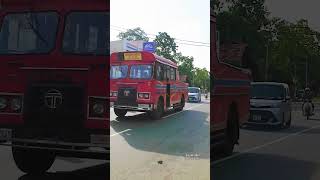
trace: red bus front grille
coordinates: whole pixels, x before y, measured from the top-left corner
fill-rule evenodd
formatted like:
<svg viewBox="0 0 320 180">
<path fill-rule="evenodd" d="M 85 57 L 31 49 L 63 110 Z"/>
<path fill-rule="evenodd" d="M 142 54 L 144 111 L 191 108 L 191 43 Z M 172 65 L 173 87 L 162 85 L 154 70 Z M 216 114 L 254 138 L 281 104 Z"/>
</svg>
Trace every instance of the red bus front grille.
<svg viewBox="0 0 320 180">
<path fill-rule="evenodd" d="M 39 84 L 37 85 L 33 85 L 29 87 L 25 95 L 24 110 L 25 127 L 55 129 L 61 131 L 67 131 L 79 129 L 82 129 L 84 125 L 85 114 L 84 107 L 84 88 L 76 85 L 64 84 Z"/>
<path fill-rule="evenodd" d="M 119 88 L 118 93 L 117 102 L 116 100 L 115 105 L 126 106 L 138 106 L 137 101 L 137 90 L 134 88 Z"/>
</svg>

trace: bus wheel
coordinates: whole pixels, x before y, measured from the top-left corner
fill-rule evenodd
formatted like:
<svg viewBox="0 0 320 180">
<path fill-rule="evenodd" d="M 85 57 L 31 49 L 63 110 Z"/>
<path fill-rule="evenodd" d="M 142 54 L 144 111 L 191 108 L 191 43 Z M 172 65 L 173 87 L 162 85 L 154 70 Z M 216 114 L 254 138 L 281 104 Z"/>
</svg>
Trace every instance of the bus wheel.
<svg viewBox="0 0 320 180">
<path fill-rule="evenodd" d="M 125 116 L 127 112 L 128 111 L 124 109 L 120 109 L 114 108 L 114 111 L 117 116 L 121 118 L 125 117 Z"/>
<path fill-rule="evenodd" d="M 164 110 L 163 100 L 161 98 L 158 102 L 157 107 L 158 108 L 154 110 L 151 114 L 152 118 L 155 119 L 160 119 L 163 114 Z"/>
<path fill-rule="evenodd" d="M 181 111 L 182 111 L 185 105 L 185 101 L 184 97 L 181 97 L 180 105 L 178 109 L 176 110 Z"/>
<path fill-rule="evenodd" d="M 237 143 L 239 131 L 239 127 L 237 121 L 237 116 L 235 111 L 230 111 L 228 117 L 228 124 L 225 133 L 225 142 L 223 146 L 223 154 L 227 156 L 232 155 L 234 147 L 235 144 Z"/>
<path fill-rule="evenodd" d="M 16 147 L 12 147 L 12 152 L 14 160 L 18 168 L 22 171 L 28 174 L 42 174 L 46 172 L 52 165 L 54 163 L 55 157 L 55 153 L 47 150 L 33 149 L 29 149 Z"/>
</svg>

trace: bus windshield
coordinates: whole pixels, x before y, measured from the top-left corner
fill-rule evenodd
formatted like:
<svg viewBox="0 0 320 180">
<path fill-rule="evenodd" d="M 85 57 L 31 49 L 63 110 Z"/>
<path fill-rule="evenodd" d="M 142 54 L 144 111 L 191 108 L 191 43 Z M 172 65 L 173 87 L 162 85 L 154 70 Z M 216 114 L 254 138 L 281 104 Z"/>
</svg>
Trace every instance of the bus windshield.
<svg viewBox="0 0 320 180">
<path fill-rule="evenodd" d="M 108 19 L 109 13 L 105 12 L 73 12 L 67 16 L 65 29 L 63 43 L 63 50 L 65 53 L 78 54 L 84 54 L 105 55 L 109 55 L 109 27 Z"/>
<path fill-rule="evenodd" d="M 17 13 L 7 14 L 4 18 L 1 28 L 0 33 L 0 54 L 25 54 L 44 53 L 48 53 L 54 48 L 57 30 L 58 22 L 58 17 L 57 13 L 53 12 L 42 12 L 34 13 L 29 12 L 25 13 Z"/>
<path fill-rule="evenodd" d="M 128 66 L 126 65 L 122 65 L 120 66 L 111 66 L 110 71 L 110 78 L 113 79 L 119 79 L 126 78 L 127 76 L 128 70 Z"/>
<path fill-rule="evenodd" d="M 132 67 L 131 65 L 130 74 L 130 78 L 135 79 L 150 79 L 152 76 L 152 65 L 133 65 Z"/>
</svg>

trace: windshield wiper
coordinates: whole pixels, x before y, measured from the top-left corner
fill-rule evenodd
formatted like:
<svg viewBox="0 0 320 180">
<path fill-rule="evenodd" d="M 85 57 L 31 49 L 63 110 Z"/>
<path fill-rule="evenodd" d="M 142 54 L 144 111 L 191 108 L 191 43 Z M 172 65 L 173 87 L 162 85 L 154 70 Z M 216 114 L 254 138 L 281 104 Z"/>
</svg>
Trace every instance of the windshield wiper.
<svg viewBox="0 0 320 180">
<path fill-rule="evenodd" d="M 49 46 L 49 44 L 46 40 L 41 34 L 38 30 L 38 29 L 35 28 L 32 22 L 33 19 L 38 27 L 39 25 L 37 18 L 37 16 L 36 18 L 32 12 L 30 15 L 30 18 L 26 18 L 28 19 L 28 24 L 31 28 L 32 30 L 41 41 L 44 42 L 47 47 Z"/>
</svg>

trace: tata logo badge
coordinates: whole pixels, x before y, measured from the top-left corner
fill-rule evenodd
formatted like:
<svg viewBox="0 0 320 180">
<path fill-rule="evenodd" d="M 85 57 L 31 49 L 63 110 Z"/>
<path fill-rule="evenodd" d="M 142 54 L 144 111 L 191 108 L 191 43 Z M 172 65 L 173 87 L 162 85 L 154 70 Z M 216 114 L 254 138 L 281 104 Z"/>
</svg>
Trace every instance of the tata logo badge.
<svg viewBox="0 0 320 180">
<path fill-rule="evenodd" d="M 61 92 L 57 90 L 53 89 L 50 90 L 46 93 L 44 98 L 45 104 L 48 108 L 52 109 L 56 109 L 59 105 L 61 105 L 63 101 L 63 97 Z"/>
<path fill-rule="evenodd" d="M 129 96 L 130 92 L 129 90 L 125 90 L 124 93 L 125 96 Z"/>
</svg>

